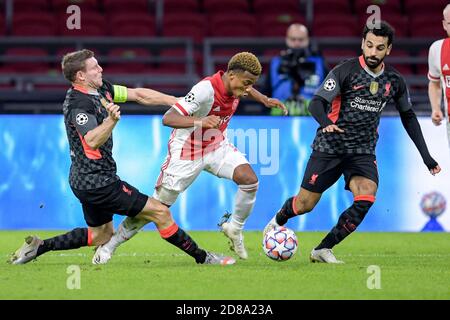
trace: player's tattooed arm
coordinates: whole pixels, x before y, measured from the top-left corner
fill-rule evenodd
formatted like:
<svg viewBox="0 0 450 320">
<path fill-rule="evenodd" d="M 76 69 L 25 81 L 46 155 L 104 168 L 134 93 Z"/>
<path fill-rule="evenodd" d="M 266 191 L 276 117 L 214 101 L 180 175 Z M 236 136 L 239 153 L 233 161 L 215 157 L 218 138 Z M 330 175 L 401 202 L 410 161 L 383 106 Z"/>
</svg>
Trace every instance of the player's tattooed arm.
<svg viewBox="0 0 450 320">
<path fill-rule="evenodd" d="M 143 88 L 137 88 L 133 89 L 127 88 L 127 96 L 126 101 L 133 101 L 143 105 L 167 105 L 169 106 L 174 104 L 178 101 L 174 96 L 168 95 L 151 89 Z"/>
<path fill-rule="evenodd" d="M 186 116 L 181 114 L 172 107 L 164 114 L 162 122 L 163 122 L 163 125 L 168 126 L 174 128 L 183 128 L 200 127 L 208 129 L 215 128 L 219 127 L 220 121 L 220 117 L 218 116 L 212 115 L 202 118 L 191 116 Z"/>
<path fill-rule="evenodd" d="M 288 111 L 286 107 L 282 102 L 275 98 L 270 98 L 265 95 L 261 93 L 257 90 L 253 88 L 249 91 L 249 96 L 256 101 L 262 103 L 265 107 L 270 108 L 277 108 L 283 110 L 283 114 L 286 115 L 288 114 Z"/>
</svg>

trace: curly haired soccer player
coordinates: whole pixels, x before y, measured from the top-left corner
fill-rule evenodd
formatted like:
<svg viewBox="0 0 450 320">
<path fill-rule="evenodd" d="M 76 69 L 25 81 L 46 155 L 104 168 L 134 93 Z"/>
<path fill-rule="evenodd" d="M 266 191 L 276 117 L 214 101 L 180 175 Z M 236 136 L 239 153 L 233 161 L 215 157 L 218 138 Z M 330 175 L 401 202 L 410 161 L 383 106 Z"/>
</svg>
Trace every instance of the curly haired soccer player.
<svg viewBox="0 0 450 320">
<path fill-rule="evenodd" d="M 26 237 L 24 245 L 14 253 L 9 261 L 13 264 L 24 264 L 49 251 L 74 249 L 85 246 L 99 246 L 109 241 L 114 232 L 112 222 L 113 214 L 118 213 L 139 221 L 154 222 L 162 238 L 194 258 L 198 264 L 234 264 L 234 258 L 214 254 L 201 249 L 191 237 L 175 223 L 167 206 L 141 192 L 117 176 L 116 164 L 112 155 L 113 141 L 112 132 L 121 117 L 120 107 L 113 102 L 135 101 L 147 105 L 165 104 L 170 105 L 176 102 L 176 98 L 148 89 L 142 88 L 132 89 L 112 84 L 102 78 L 102 69 L 95 58 L 93 52 L 88 50 L 81 50 L 65 55 L 62 62 L 62 68 L 65 78 L 73 84 L 67 92 L 63 106 L 64 118 L 72 162 L 70 170 L 69 181 L 71 189 L 81 203 L 87 228 L 77 228 L 67 233 L 48 239 L 42 240 L 35 236 Z M 122 230 L 121 234 L 126 237 L 126 231 Z M 93 263 L 97 263 L 94 256 Z"/>
<path fill-rule="evenodd" d="M 439 173 L 441 169 L 436 161 L 430 156 L 415 114 L 411 107 L 410 99 L 405 80 L 396 70 L 384 64 L 383 60 L 391 52 L 394 32 L 390 25 L 381 21 L 379 27 L 371 28 L 367 26 L 363 30 L 362 48 L 363 54 L 358 58 L 351 59 L 336 66 L 328 75 L 309 106 L 309 110 L 320 125 L 313 143 L 313 151 L 307 165 L 299 193 L 294 197 L 289 198 L 264 229 L 264 233 L 276 226 L 283 225 L 291 218 L 311 211 L 319 201 L 323 192 L 333 185 L 343 173 L 347 189 L 353 193 L 354 203 L 340 215 L 337 223 L 317 247 L 312 250 L 310 257 L 311 262 L 343 263 L 333 255 L 332 248 L 354 231 L 363 220 L 375 200 L 378 184 L 378 176 L 375 149 L 378 138 L 377 129 L 382 111 L 388 101 L 392 99 L 398 109 L 403 126 L 419 151 L 426 166 L 432 175 Z"/>
<path fill-rule="evenodd" d="M 258 184 L 258 178 L 244 155 L 226 139 L 226 130 L 230 121 L 238 106 L 240 98 L 250 96 L 270 108 L 280 108 L 286 113 L 286 108 L 279 100 L 266 97 L 253 88 L 262 71 L 261 64 L 256 56 L 248 52 L 242 52 L 235 55 L 229 60 L 226 72 L 220 71 L 196 84 L 186 96 L 173 105 L 163 118 L 164 125 L 174 128 L 170 137 L 168 154 L 161 168 L 161 172 L 157 181 L 153 198 L 170 207 L 175 202 L 179 194 L 192 184 L 201 171 L 206 171 L 220 178 L 225 178 L 233 181 L 237 184 L 238 188 L 235 198 L 235 206 L 229 222 L 223 221 L 220 228 L 231 241 L 232 248 L 241 259 L 247 259 L 248 255 L 244 245 L 242 231 L 245 223 L 254 206 Z M 143 225 L 132 219 L 126 218 L 123 225 L 107 244 L 99 247 L 96 253 L 99 261 L 107 262 L 118 245 L 130 238 L 120 236 L 120 231 L 133 226 L 137 232 Z"/>
</svg>

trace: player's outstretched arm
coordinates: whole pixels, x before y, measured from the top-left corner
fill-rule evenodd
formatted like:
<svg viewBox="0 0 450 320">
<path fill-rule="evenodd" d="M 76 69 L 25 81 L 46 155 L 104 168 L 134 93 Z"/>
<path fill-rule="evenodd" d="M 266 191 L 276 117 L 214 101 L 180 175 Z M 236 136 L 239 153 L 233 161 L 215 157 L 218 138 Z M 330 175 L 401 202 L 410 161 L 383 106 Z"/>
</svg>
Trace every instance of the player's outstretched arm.
<svg viewBox="0 0 450 320">
<path fill-rule="evenodd" d="M 439 173 L 441 169 L 437 162 L 432 158 L 429 152 L 421 130 L 420 125 L 414 112 L 411 108 L 406 111 L 401 111 L 400 115 L 402 123 L 409 136 L 416 146 L 419 151 L 424 162 L 427 167 L 432 175 Z"/>
<path fill-rule="evenodd" d="M 85 140 L 89 147 L 95 150 L 104 144 L 110 137 L 115 126 L 120 119 L 120 107 L 114 103 L 110 103 L 104 106 L 108 112 L 108 117 L 104 120 L 102 124 L 99 125 L 93 129 L 87 132 L 85 136 L 84 135 Z"/>
<path fill-rule="evenodd" d="M 220 117 L 213 115 L 208 116 L 204 118 L 200 118 L 191 116 L 186 116 L 182 115 L 176 110 L 173 107 L 164 114 L 162 122 L 163 122 L 163 125 L 168 126 L 174 128 L 183 128 L 200 127 L 208 129 L 215 128 L 219 127 L 220 121 Z"/>
<path fill-rule="evenodd" d="M 288 114 L 288 111 L 286 107 L 282 102 L 275 98 L 270 98 L 260 92 L 252 87 L 250 91 L 249 92 L 249 96 L 256 101 L 259 102 L 268 108 L 277 108 L 283 110 L 283 114 L 286 115 Z"/>
<path fill-rule="evenodd" d="M 431 106 L 432 112 L 431 117 L 433 124 L 437 126 L 441 124 L 441 121 L 444 119 L 443 114 L 441 110 L 441 99 L 442 93 L 440 83 L 440 81 L 429 81 L 428 90 L 428 94 Z"/>
<path fill-rule="evenodd" d="M 131 101 L 136 102 L 143 105 L 167 105 L 169 106 L 174 104 L 178 101 L 174 96 L 168 95 L 151 89 L 143 88 L 137 88 L 133 89 L 127 88 L 127 96 L 126 101 Z"/>
</svg>

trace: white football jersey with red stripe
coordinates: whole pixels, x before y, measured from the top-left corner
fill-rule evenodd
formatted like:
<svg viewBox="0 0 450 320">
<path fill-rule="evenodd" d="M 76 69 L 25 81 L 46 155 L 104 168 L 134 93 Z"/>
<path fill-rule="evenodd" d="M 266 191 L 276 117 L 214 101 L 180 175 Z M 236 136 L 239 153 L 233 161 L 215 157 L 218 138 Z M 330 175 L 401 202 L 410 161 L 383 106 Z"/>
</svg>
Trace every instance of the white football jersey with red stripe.
<svg viewBox="0 0 450 320">
<path fill-rule="evenodd" d="M 171 136 L 170 143 L 171 148 L 177 149 L 181 149 L 180 159 L 189 160 L 199 159 L 204 155 L 217 149 L 226 139 L 226 131 L 228 124 L 238 105 L 239 99 L 233 96 L 228 95 L 222 80 L 223 71 L 220 71 L 210 77 L 208 77 L 197 83 L 185 97 L 172 106 L 176 110 L 182 115 L 203 118 L 210 115 L 215 115 L 220 117 L 221 121 L 218 129 L 204 129 L 199 126 L 190 128 L 174 129 Z"/>
<path fill-rule="evenodd" d="M 450 120 L 450 114 L 449 109 L 450 103 L 450 38 L 446 38 L 434 42 L 431 46 L 429 50 L 428 63 L 429 68 L 428 75 L 428 79 L 435 82 L 440 81 L 444 96 L 445 111 L 447 122 L 447 127 L 450 139 L 450 127 L 448 124 Z"/>
</svg>

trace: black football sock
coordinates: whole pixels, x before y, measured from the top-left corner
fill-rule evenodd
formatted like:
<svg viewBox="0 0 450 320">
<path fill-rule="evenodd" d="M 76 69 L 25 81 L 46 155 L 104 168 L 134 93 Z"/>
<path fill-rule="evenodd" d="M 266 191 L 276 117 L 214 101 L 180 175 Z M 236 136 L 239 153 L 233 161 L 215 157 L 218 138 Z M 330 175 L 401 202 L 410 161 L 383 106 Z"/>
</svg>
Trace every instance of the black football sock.
<svg viewBox="0 0 450 320">
<path fill-rule="evenodd" d="M 45 239 L 43 244 L 39 247 L 37 252 L 37 256 L 41 255 L 49 251 L 60 250 L 67 250 L 79 248 L 88 245 L 88 228 L 77 228 L 65 234 L 59 235 L 53 238 Z"/>
<path fill-rule="evenodd" d="M 325 248 L 331 249 L 332 248 L 339 243 L 356 229 L 363 220 L 374 201 L 366 200 L 355 200 L 352 206 L 351 206 L 340 215 L 338 222 L 315 249 L 317 250 Z"/>
<path fill-rule="evenodd" d="M 163 230 L 159 230 L 161 237 L 173 245 L 177 247 L 182 250 L 195 259 L 197 263 L 204 263 L 206 258 L 206 251 L 198 247 L 196 243 L 183 229 L 179 228 L 177 224 L 173 223 L 171 226 Z"/>
<path fill-rule="evenodd" d="M 295 201 L 295 197 L 290 197 L 292 198 L 287 199 L 281 208 L 276 215 L 276 221 L 278 225 L 282 226 L 287 223 L 288 219 L 289 219 L 297 215 L 294 211 L 293 206 L 293 202 Z"/>
</svg>

